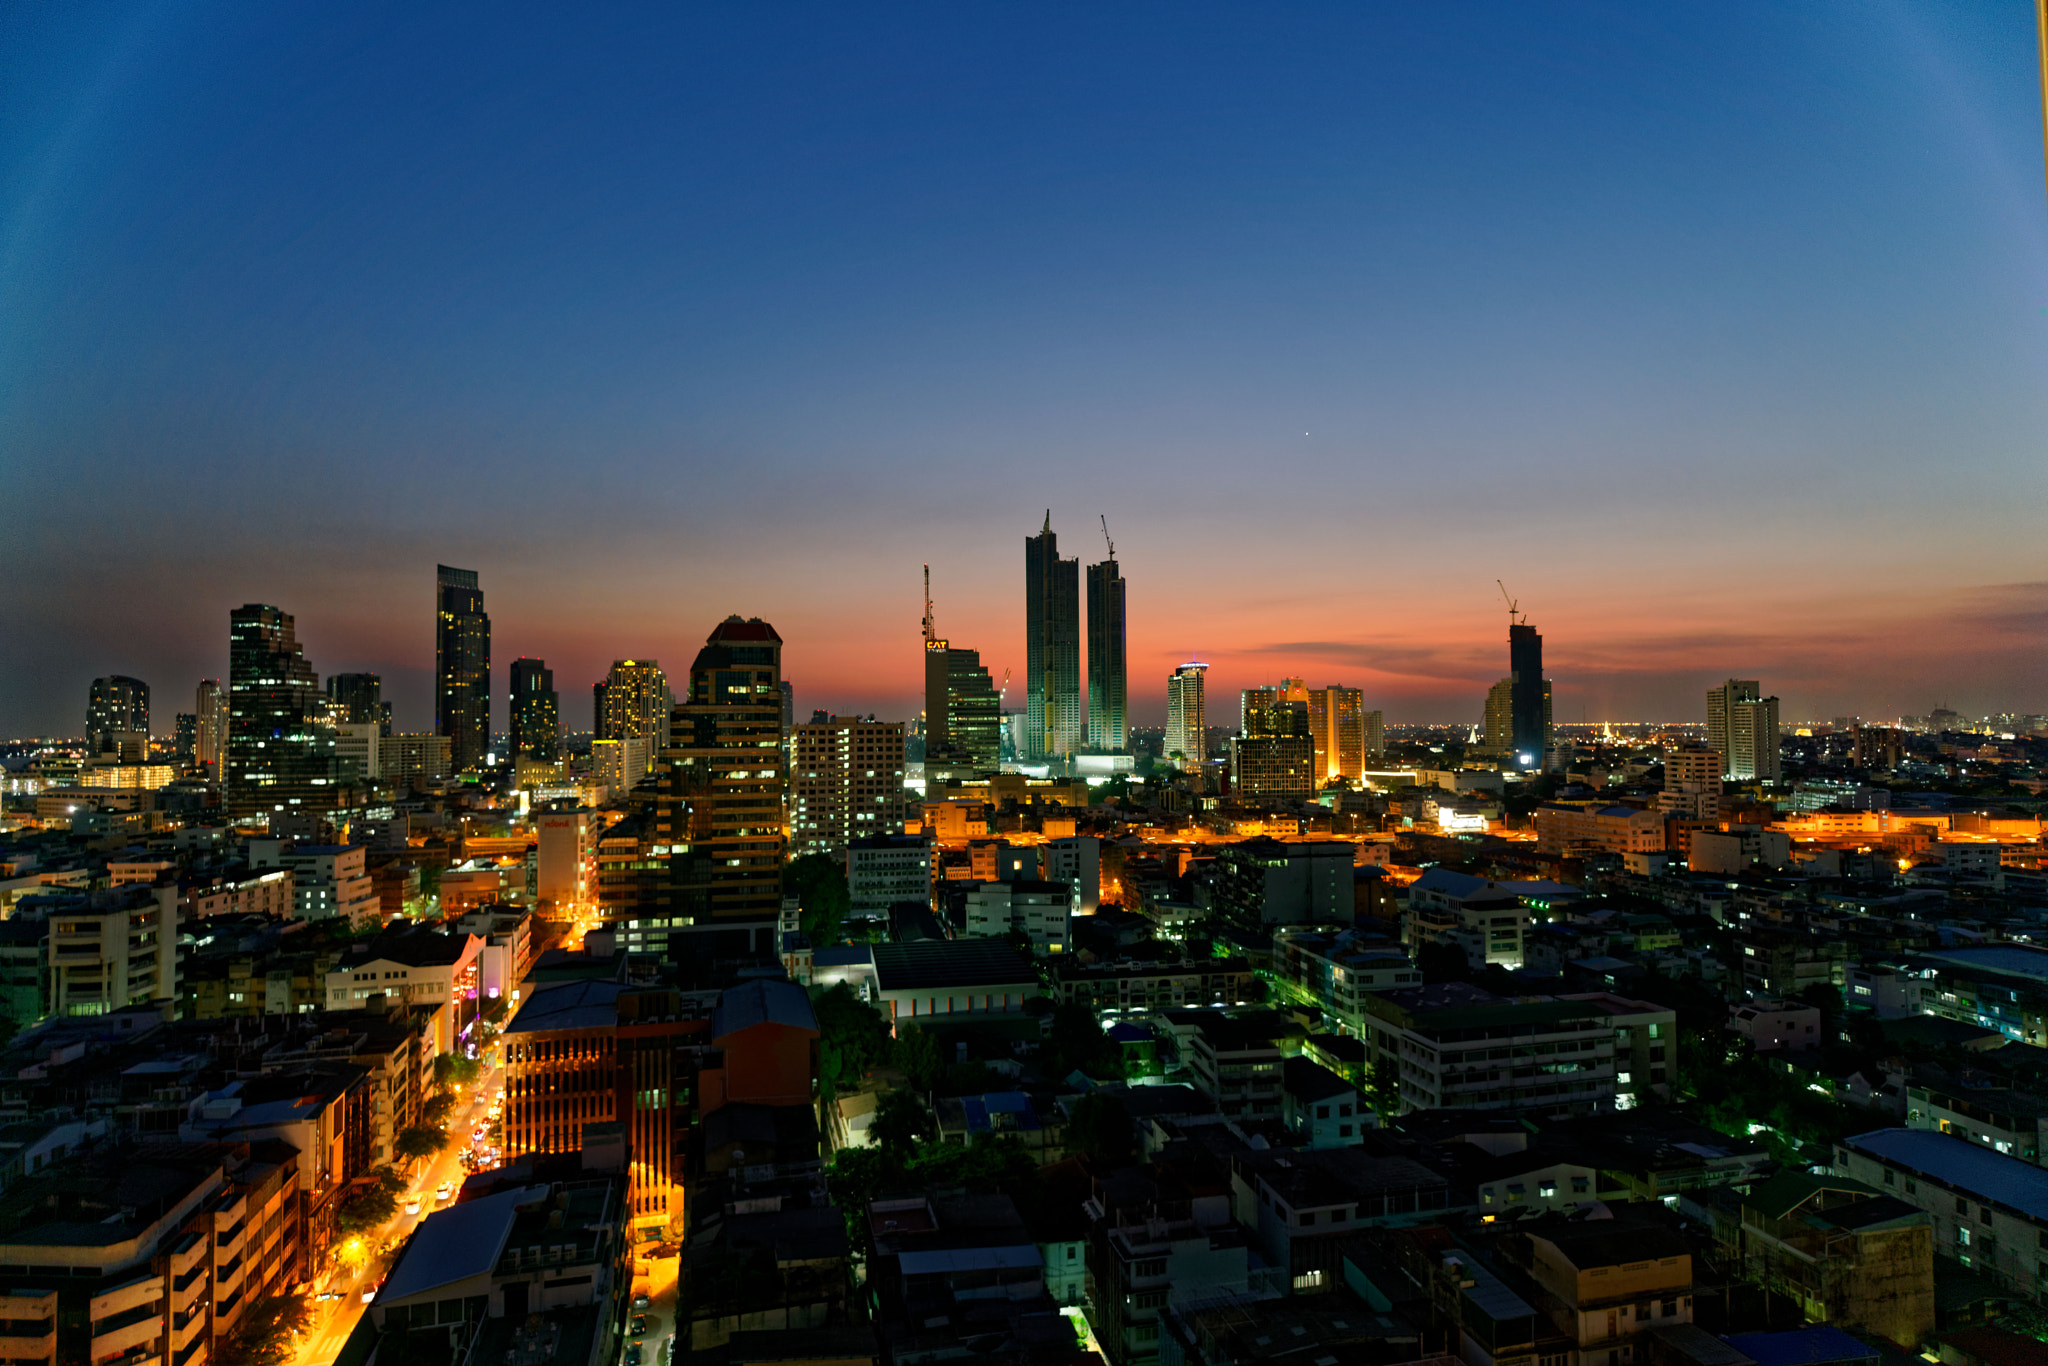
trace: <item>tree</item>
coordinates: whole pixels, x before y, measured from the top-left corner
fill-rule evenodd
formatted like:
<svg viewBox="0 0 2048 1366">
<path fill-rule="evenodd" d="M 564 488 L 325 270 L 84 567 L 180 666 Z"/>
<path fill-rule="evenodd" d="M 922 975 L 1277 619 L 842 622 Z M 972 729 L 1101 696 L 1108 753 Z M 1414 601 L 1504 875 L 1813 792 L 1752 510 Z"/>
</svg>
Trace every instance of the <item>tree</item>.
<svg viewBox="0 0 2048 1366">
<path fill-rule="evenodd" d="M 898 1168 L 907 1163 L 920 1140 L 936 1136 L 936 1127 L 928 1110 L 916 1094 L 902 1090 L 892 1090 L 881 1097 L 869 1130 L 872 1140 L 881 1150 L 885 1158 Z"/>
<path fill-rule="evenodd" d="M 798 898 L 801 908 L 801 928 L 814 946 L 829 946 L 839 942 L 842 924 L 850 908 L 850 898 L 843 863 L 828 854 L 809 854 L 793 859 L 785 866 L 782 882 L 784 896 Z"/>
<path fill-rule="evenodd" d="M 1113 1093 L 1097 1091 L 1084 1096 L 1073 1106 L 1068 1129 L 1068 1146 L 1099 1162 L 1116 1162 L 1129 1158 L 1135 1147 L 1132 1120 L 1121 1097 Z"/>
<path fill-rule="evenodd" d="M 437 1055 L 434 1065 L 434 1078 L 436 1085 L 446 1088 L 465 1088 L 475 1083 L 481 1075 L 481 1064 L 476 1060 L 457 1053 L 450 1052 Z"/>
<path fill-rule="evenodd" d="M 906 1027 L 898 1034 L 892 1051 L 894 1064 L 906 1074 L 917 1089 L 926 1092 L 936 1085 L 944 1069 L 936 1038 L 927 1029 Z"/>
<path fill-rule="evenodd" d="M 388 1222 L 398 1212 L 397 1195 L 383 1180 L 375 1180 L 342 1197 L 336 1211 L 335 1222 L 337 1230 L 345 1234 L 370 1232 Z"/>
<path fill-rule="evenodd" d="M 1054 1076 L 1064 1077 L 1077 1070 L 1097 1079 L 1123 1079 L 1123 1051 L 1101 1028 L 1092 1009 L 1083 1003 L 1070 1001 L 1058 1004 L 1053 1010 L 1048 1041 Z"/>
<path fill-rule="evenodd" d="M 443 1090 L 431 1096 L 422 1104 L 422 1119 L 426 1124 L 441 1125 L 447 1120 L 454 1106 L 454 1097 Z"/>
<path fill-rule="evenodd" d="M 1376 1115 L 1384 1119 L 1398 1115 L 1400 1108 L 1400 1093 L 1398 1073 L 1394 1064 L 1385 1061 L 1372 1063 L 1367 1069 L 1363 1098 Z"/>
<path fill-rule="evenodd" d="M 394 1155 L 409 1161 L 429 1158 L 447 1147 L 449 1138 L 445 1131 L 435 1126 L 408 1126 L 396 1135 L 393 1142 Z"/>
<path fill-rule="evenodd" d="M 849 985 L 842 983 L 813 995 L 813 1007 L 820 1029 L 820 1078 L 832 1092 L 857 1085 L 866 1073 L 889 1057 L 891 1043 L 888 1025 L 877 1011 L 861 1000 Z"/>
<path fill-rule="evenodd" d="M 252 1307 L 236 1330 L 220 1343 L 210 1360 L 217 1366 L 286 1366 L 296 1355 L 291 1338 L 305 1330 L 310 1320 L 309 1305 L 303 1297 L 287 1294 L 269 1296 Z"/>
</svg>

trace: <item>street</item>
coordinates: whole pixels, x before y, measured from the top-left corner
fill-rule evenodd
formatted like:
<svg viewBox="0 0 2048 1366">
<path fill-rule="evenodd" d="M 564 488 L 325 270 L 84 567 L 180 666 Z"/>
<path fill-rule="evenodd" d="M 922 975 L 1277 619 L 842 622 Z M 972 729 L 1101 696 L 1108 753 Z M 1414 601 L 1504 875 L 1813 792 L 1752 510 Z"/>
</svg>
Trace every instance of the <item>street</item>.
<svg viewBox="0 0 2048 1366">
<path fill-rule="evenodd" d="M 502 1093 L 503 1073 L 494 1068 L 465 1090 L 447 1121 L 448 1147 L 428 1161 L 419 1164 L 408 1178 L 406 1192 L 398 1197 L 399 1212 L 385 1225 L 372 1233 L 358 1235 L 373 1251 L 352 1273 L 332 1254 L 326 1267 L 314 1268 L 311 1277 L 318 1293 L 335 1297 L 315 1300 L 307 1334 L 295 1358 L 295 1366 L 327 1366 L 335 1360 L 367 1307 L 361 1293 L 381 1281 L 396 1255 L 374 1250 L 402 1245 L 418 1223 L 438 1208 L 434 1192 L 445 1181 L 459 1188 L 467 1175 L 459 1160 L 477 1123 L 487 1123 L 488 1102 Z M 418 1213 L 407 1215 L 406 1207 L 417 1198 Z M 482 1094 L 481 1102 L 470 1098 Z"/>
</svg>

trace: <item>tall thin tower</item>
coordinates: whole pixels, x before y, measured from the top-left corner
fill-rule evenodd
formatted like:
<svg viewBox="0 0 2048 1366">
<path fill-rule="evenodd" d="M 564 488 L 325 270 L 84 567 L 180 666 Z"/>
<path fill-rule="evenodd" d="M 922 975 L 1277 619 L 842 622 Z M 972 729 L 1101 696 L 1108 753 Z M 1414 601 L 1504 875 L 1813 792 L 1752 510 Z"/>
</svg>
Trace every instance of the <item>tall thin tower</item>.
<svg viewBox="0 0 2048 1366">
<path fill-rule="evenodd" d="M 436 734 L 451 737 L 451 766 L 459 772 L 483 761 L 490 742 L 490 624 L 476 572 L 442 565 L 437 566 L 436 664 Z"/>
<path fill-rule="evenodd" d="M 1087 748 L 1098 753 L 1123 753 L 1128 745 L 1126 646 L 1126 593 L 1104 517 L 1103 527 L 1109 558 L 1087 567 L 1088 697 Z"/>
<path fill-rule="evenodd" d="M 1041 534 L 1026 539 L 1027 710 L 1026 745 L 1030 759 L 1065 758 L 1081 749 L 1086 733 L 1086 719 L 1082 710 L 1080 687 L 1080 580 L 1078 559 L 1060 559 L 1048 509 Z"/>
</svg>

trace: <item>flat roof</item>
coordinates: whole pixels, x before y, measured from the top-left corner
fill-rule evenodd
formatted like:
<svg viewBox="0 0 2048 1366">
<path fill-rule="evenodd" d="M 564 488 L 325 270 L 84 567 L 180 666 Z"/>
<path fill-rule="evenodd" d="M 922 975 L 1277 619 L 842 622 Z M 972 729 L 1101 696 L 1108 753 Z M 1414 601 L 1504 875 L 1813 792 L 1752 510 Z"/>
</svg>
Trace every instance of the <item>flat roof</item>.
<svg viewBox="0 0 2048 1366">
<path fill-rule="evenodd" d="M 622 988 L 618 983 L 610 981 L 571 980 L 540 985 L 522 1004 L 503 1032 L 507 1034 L 607 1027 L 617 1022 L 617 998 Z"/>
<path fill-rule="evenodd" d="M 932 940 L 871 946 L 878 988 L 884 992 L 928 988 L 967 987 L 990 985 L 1037 984 L 1036 975 L 1029 964 L 1002 940 L 991 938 L 973 938 L 957 940 Z"/>
<path fill-rule="evenodd" d="M 2048 951 L 2012 944 L 1995 944 L 1934 951 L 1919 955 L 1935 961 L 2011 977 L 2020 977 L 2048 986 Z"/>
<path fill-rule="evenodd" d="M 2001 1204 L 2039 1222 L 2048 1224 L 2048 1170 L 1981 1146 L 1963 1138 L 1932 1131 L 1891 1128 L 1854 1135 L 1844 1141 L 1849 1148 L 1895 1163 L 1978 1198 L 1982 1203 Z"/>
</svg>

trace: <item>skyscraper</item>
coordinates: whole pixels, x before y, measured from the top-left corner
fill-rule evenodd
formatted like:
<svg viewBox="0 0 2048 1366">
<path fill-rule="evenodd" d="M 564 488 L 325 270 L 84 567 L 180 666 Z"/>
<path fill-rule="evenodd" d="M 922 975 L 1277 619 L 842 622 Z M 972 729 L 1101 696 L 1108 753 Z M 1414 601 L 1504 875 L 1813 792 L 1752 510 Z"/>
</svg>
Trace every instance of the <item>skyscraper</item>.
<svg viewBox="0 0 2048 1366">
<path fill-rule="evenodd" d="M 181 764 L 189 768 L 195 761 L 197 746 L 198 719 L 195 713 L 176 713 L 175 724 L 176 755 Z"/>
<path fill-rule="evenodd" d="M 451 761 L 458 772 L 482 763 L 490 747 L 490 624 L 476 572 L 442 565 L 437 566 L 436 695 L 436 733 L 451 738 Z"/>
<path fill-rule="evenodd" d="M 111 737 L 119 735 L 148 737 L 150 692 L 147 684 L 135 678 L 117 675 L 94 678 L 90 688 L 86 729 L 89 752 L 97 753 L 108 746 Z"/>
<path fill-rule="evenodd" d="M 1485 749 L 1507 761 L 1532 766 L 1541 760 L 1526 750 L 1518 750 L 1514 742 L 1514 720 L 1513 709 L 1515 680 L 1511 677 L 1500 680 L 1489 691 L 1485 707 Z M 1548 736 L 1552 723 L 1551 683 L 1546 679 L 1542 685 L 1543 732 Z M 1525 754 L 1531 754 L 1526 763 L 1520 757 Z"/>
<path fill-rule="evenodd" d="M 649 659 L 616 659 L 597 692 L 596 740 L 643 740 L 649 763 L 670 744 L 672 695 L 666 675 L 656 661 Z M 775 701 L 779 718 L 782 701 L 779 691 Z M 634 783 L 645 773 L 633 775 Z"/>
<path fill-rule="evenodd" d="M 514 755 L 530 755 L 548 760 L 557 759 L 559 747 L 559 699 L 553 684 L 551 671 L 542 660 L 520 657 L 511 664 L 509 672 L 510 694 L 509 724 L 511 749 Z"/>
<path fill-rule="evenodd" d="M 1128 748 L 1128 687 L 1126 665 L 1126 590 L 1113 549 L 1109 559 L 1087 567 L 1087 672 L 1088 706 L 1087 747 L 1097 753 L 1122 753 Z"/>
<path fill-rule="evenodd" d="M 1542 636 L 1525 621 L 1510 621 L 1510 709 L 1511 741 L 1515 762 L 1526 768 L 1540 765 L 1549 746 L 1551 731 L 1547 684 L 1543 672 Z"/>
<path fill-rule="evenodd" d="M 1177 668 L 1168 678 L 1168 719 L 1163 749 L 1164 758 L 1170 763 L 1187 770 L 1198 770 L 1206 754 L 1206 721 L 1204 687 L 1206 663 L 1191 661 Z"/>
<path fill-rule="evenodd" d="M 206 679 L 198 684 L 195 693 L 195 713 L 197 717 L 197 740 L 195 760 L 198 765 L 209 768 L 214 779 L 222 778 L 221 768 L 226 752 L 229 714 L 227 696 L 218 680 Z"/>
<path fill-rule="evenodd" d="M 1760 681 L 1732 679 L 1707 692 L 1707 744 L 1723 756 L 1724 774 L 1727 778 L 1774 781 L 1781 775 L 1778 723 L 1778 698 L 1760 696 Z"/>
<path fill-rule="evenodd" d="M 1362 690 L 1332 686 L 1308 692 L 1309 726 L 1315 749 L 1315 775 L 1319 786 L 1335 778 L 1354 784 L 1362 781 L 1368 750 Z"/>
<path fill-rule="evenodd" d="M 342 711 L 341 720 L 353 725 L 376 725 L 380 736 L 388 736 L 391 732 L 392 713 L 390 703 L 381 698 L 381 678 L 377 673 L 357 673 L 330 674 L 325 685 L 325 696 Z"/>
<path fill-rule="evenodd" d="M 1081 749 L 1086 733 L 1086 719 L 1081 706 L 1079 561 L 1059 558 L 1056 534 L 1051 530 L 1048 509 L 1041 534 L 1026 539 L 1027 745 L 1031 759 L 1066 758 Z"/>
<path fill-rule="evenodd" d="M 293 617 L 272 605 L 248 604 L 230 613 L 229 719 L 224 782 L 228 813 L 239 820 L 300 812 L 326 812 L 347 804 L 349 796 L 337 781 L 334 733 L 315 719 L 320 700 L 317 676 L 296 641 Z"/>
<path fill-rule="evenodd" d="M 786 847 L 786 771 L 782 761 L 780 637 L 768 622 L 731 616 L 716 626 L 691 666 L 688 697 L 674 708 L 670 744 L 655 770 L 655 841 L 670 848 L 668 871 L 659 884 L 657 908 L 698 928 L 730 927 L 743 932 L 751 950 L 771 949 L 781 898 L 781 867 Z"/>
<path fill-rule="evenodd" d="M 965 768 L 977 774 L 998 772 L 1000 765 L 999 696 L 987 669 L 981 665 L 978 651 L 951 646 L 946 639 L 928 639 L 925 644 L 925 708 L 926 764 Z"/>
</svg>

